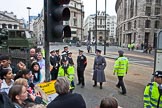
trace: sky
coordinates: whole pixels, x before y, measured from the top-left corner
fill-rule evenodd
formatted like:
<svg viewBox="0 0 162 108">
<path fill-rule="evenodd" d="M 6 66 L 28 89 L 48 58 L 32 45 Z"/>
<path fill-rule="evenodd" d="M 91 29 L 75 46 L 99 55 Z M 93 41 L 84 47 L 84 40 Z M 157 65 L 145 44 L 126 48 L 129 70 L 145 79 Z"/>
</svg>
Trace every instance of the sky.
<svg viewBox="0 0 162 108">
<path fill-rule="evenodd" d="M 30 14 L 32 16 L 36 16 L 40 13 L 42 8 L 43 8 L 43 1 L 45 0 L 0 0 L 0 11 L 3 11 L 14 12 L 14 13 L 17 17 L 18 19 L 25 18 L 27 21 L 28 19 L 28 11 L 27 7 L 31 7 Z M 93 14 L 96 12 L 96 0 L 82 0 L 84 5 L 85 17 L 85 19 L 88 15 Z M 107 0 L 107 14 L 112 15 L 116 15 L 115 8 L 115 6 L 116 0 Z M 97 0 L 98 11 L 99 10 L 104 11 L 105 9 L 105 0 Z"/>
</svg>

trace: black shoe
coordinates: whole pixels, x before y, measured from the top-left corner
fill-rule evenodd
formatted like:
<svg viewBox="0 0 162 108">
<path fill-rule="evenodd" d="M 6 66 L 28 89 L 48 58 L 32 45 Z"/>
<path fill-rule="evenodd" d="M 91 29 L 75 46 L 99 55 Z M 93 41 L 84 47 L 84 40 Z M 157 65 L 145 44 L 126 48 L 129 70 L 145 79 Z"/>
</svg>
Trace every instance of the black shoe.
<svg viewBox="0 0 162 108">
<path fill-rule="evenodd" d="M 98 85 L 94 84 L 93 87 L 96 87 Z"/>
<path fill-rule="evenodd" d="M 82 85 L 81 88 L 84 88 L 84 85 Z"/>
<path fill-rule="evenodd" d="M 126 93 L 122 92 L 119 92 L 119 94 L 126 96 Z"/>
<path fill-rule="evenodd" d="M 100 86 L 100 89 L 102 89 L 102 86 Z"/>
<path fill-rule="evenodd" d="M 77 85 L 80 85 L 80 83 L 77 83 Z"/>
<path fill-rule="evenodd" d="M 121 88 L 117 85 L 115 86 L 119 89 Z"/>
</svg>

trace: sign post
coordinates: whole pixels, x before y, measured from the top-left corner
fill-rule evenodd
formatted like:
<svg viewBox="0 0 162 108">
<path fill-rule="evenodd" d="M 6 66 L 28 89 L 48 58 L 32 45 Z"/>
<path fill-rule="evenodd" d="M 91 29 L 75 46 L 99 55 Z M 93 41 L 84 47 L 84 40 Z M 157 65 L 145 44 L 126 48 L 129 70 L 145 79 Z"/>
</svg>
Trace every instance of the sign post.
<svg viewBox="0 0 162 108">
<path fill-rule="evenodd" d="M 162 31 L 161 29 L 157 35 L 157 48 L 155 50 L 155 57 L 154 68 L 154 72 L 157 71 L 162 71 Z"/>
</svg>

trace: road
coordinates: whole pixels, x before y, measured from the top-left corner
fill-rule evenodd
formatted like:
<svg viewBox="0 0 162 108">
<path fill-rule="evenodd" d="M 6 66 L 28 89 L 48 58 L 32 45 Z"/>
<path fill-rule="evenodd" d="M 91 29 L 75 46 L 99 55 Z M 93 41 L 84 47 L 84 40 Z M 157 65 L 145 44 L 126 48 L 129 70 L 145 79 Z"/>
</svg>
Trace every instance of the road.
<svg viewBox="0 0 162 108">
<path fill-rule="evenodd" d="M 76 86 L 75 92 L 82 94 L 86 102 L 87 108 L 96 108 L 99 104 L 102 98 L 106 97 L 107 96 L 113 96 L 117 98 L 120 106 L 124 108 L 143 108 L 143 93 L 144 89 L 148 82 L 150 82 L 152 71 L 153 73 L 153 55 L 145 54 L 144 54 L 140 52 L 135 52 L 129 51 L 129 52 L 124 49 L 123 50 L 125 51 L 125 55 L 129 57 L 130 62 L 128 74 L 124 77 L 124 80 L 126 85 L 127 91 L 127 95 L 125 96 L 119 94 L 118 91 L 119 91 L 115 86 L 117 81 L 117 77 L 112 74 L 113 72 L 114 59 L 112 59 L 117 57 L 117 51 L 122 48 L 112 47 L 107 48 L 106 58 L 107 66 L 105 70 L 106 80 L 108 80 L 104 83 L 102 91 L 99 87 L 92 87 L 93 83 L 92 78 L 92 69 L 94 58 L 95 57 L 94 53 L 89 53 L 91 54 L 86 53 L 86 48 L 85 46 L 79 47 L 71 46 L 73 47 L 69 47 L 69 50 L 73 52 L 73 57 L 75 64 L 75 68 L 76 66 L 76 60 L 78 53 L 78 49 L 83 49 L 85 52 L 86 57 L 87 55 L 88 64 L 85 71 L 85 77 L 86 85 L 84 89 L 80 88 L 80 86 Z M 59 46 L 54 45 L 56 46 L 51 46 L 50 49 L 58 49 L 63 50 L 63 46 Z M 75 83 L 77 83 L 77 78 L 76 76 Z"/>
</svg>

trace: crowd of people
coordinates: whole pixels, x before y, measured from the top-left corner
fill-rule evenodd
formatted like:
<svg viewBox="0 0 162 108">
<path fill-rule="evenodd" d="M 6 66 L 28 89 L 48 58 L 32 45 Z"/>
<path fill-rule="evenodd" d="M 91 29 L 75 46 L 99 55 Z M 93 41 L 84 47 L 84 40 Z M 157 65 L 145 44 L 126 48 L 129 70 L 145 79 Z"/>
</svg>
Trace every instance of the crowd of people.
<svg viewBox="0 0 162 108">
<path fill-rule="evenodd" d="M 56 80 L 54 87 L 58 96 L 53 100 L 49 103 L 45 101 L 42 97 L 40 93 L 35 93 L 35 85 L 41 83 L 45 81 L 45 59 L 43 53 L 41 49 L 37 49 L 31 48 L 29 54 L 30 52 L 30 61 L 28 65 L 20 61 L 14 66 L 10 59 L 9 55 L 0 55 L 0 96 L 5 94 L 13 104 L 14 105 L 8 108 L 33 108 L 37 106 L 40 108 L 64 108 L 65 106 L 69 108 L 86 108 L 86 104 L 84 99 L 81 94 L 73 93 L 75 87 L 80 85 L 81 89 L 85 87 L 85 83 L 84 72 L 86 68 L 87 64 L 87 58 L 85 54 L 84 56 L 84 51 L 80 49 L 78 52 L 76 69 L 75 71 L 75 67 L 71 51 L 69 51 L 68 46 L 65 46 L 61 54 L 59 49 L 53 50 L 50 51 L 50 63 L 51 67 L 50 71 L 51 75 L 50 80 Z M 114 75 L 116 74 L 118 78 L 118 83 L 117 81 L 116 87 L 121 90 L 120 95 L 126 95 L 127 91 L 123 80 L 128 71 L 128 67 L 129 61 L 124 55 L 124 51 L 118 50 L 119 56 L 115 61 L 114 68 Z M 93 75 L 92 79 L 94 82 L 93 87 L 97 87 L 97 83 L 99 83 L 99 88 L 103 90 L 103 83 L 106 82 L 105 71 L 104 71 L 107 65 L 105 58 L 101 55 L 102 51 L 100 49 L 96 49 L 96 55 L 94 59 L 93 70 Z M 145 90 L 144 95 L 144 106 L 152 106 L 156 104 L 153 100 L 149 99 L 150 91 L 149 89 L 155 87 L 156 92 L 151 93 L 152 96 L 156 94 L 157 98 L 153 97 L 156 101 L 159 95 L 161 97 L 161 93 L 157 96 L 158 89 L 158 85 L 162 84 L 162 80 L 156 78 L 162 78 L 162 73 L 158 72 L 154 74 L 155 78 L 155 82 L 148 85 Z M 99 108 L 119 108 L 118 103 L 116 98 L 112 97 L 107 97 L 102 99 Z M 77 73 L 77 84 L 75 84 L 74 78 Z M 159 98 L 159 103 L 161 102 L 161 98 Z M 2 108 L 4 108 L 5 104 Z"/>
</svg>

